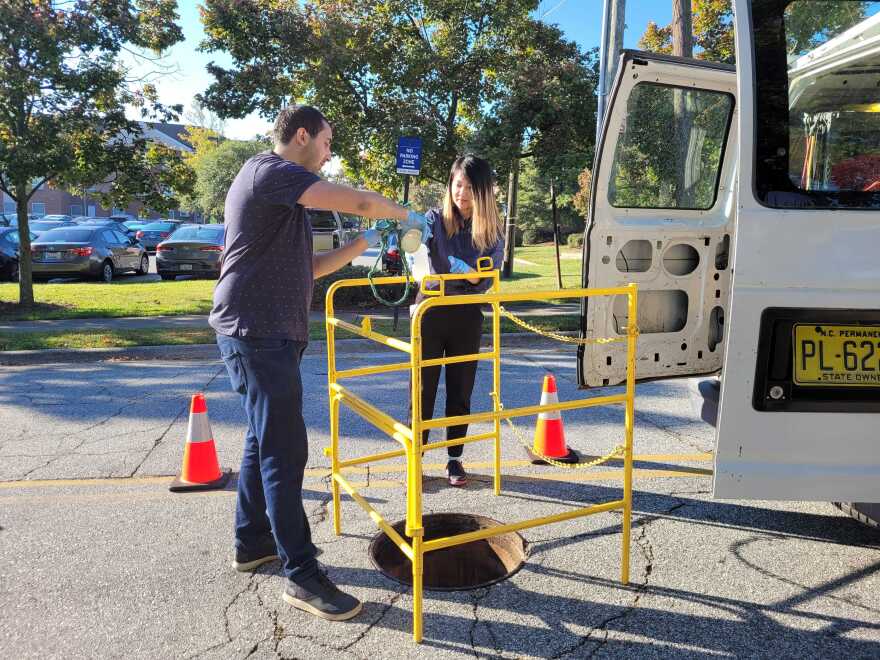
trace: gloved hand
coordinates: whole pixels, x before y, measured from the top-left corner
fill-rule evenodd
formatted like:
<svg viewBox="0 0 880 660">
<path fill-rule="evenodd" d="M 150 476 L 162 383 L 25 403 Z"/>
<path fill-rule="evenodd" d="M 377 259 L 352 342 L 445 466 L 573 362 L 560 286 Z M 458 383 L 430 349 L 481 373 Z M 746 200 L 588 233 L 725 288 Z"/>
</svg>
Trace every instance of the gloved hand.
<svg viewBox="0 0 880 660">
<path fill-rule="evenodd" d="M 378 246 L 380 242 L 381 238 L 381 234 L 377 229 L 373 228 L 369 228 L 362 233 L 361 236 L 368 243 L 368 247 L 373 248 Z"/>
<path fill-rule="evenodd" d="M 432 222 L 425 216 L 414 211 L 409 210 L 407 220 L 402 222 L 400 226 L 402 235 L 412 229 L 416 228 L 420 230 L 422 234 L 422 243 L 425 245 L 432 235 Z"/>
<path fill-rule="evenodd" d="M 473 268 L 469 266 L 466 262 L 453 256 L 449 256 L 450 269 L 450 273 L 458 274 L 462 274 L 471 272 L 475 272 Z"/>
</svg>

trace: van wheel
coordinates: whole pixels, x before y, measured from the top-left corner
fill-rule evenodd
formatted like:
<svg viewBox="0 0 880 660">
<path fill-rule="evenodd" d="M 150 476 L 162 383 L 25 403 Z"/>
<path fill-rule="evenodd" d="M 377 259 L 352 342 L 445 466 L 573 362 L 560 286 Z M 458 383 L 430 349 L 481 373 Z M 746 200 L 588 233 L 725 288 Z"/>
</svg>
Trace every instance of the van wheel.
<svg viewBox="0 0 880 660">
<path fill-rule="evenodd" d="M 18 282 L 20 278 L 20 269 L 18 263 L 14 263 L 11 268 L 10 273 L 10 281 Z M 34 278 L 31 279 L 34 281 Z"/>
<path fill-rule="evenodd" d="M 113 265 L 111 261 L 107 260 L 108 261 L 103 262 L 100 275 L 99 276 L 100 281 L 107 283 L 111 283 L 113 279 L 114 275 L 114 270 Z"/>
<path fill-rule="evenodd" d="M 137 275 L 144 275 L 148 274 L 149 270 L 149 256 L 145 253 L 142 257 L 140 262 L 140 266 L 137 271 Z"/>
</svg>

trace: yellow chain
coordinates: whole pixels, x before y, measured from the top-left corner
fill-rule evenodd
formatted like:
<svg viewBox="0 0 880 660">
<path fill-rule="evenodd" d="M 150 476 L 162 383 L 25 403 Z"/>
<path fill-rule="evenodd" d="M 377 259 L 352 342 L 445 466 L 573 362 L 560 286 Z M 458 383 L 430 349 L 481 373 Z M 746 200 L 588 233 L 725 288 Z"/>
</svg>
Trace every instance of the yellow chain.
<svg viewBox="0 0 880 660">
<path fill-rule="evenodd" d="M 534 447 L 525 440 L 517 428 L 508 417 L 505 420 L 521 444 L 532 454 L 549 464 L 558 467 L 568 469 L 585 469 L 597 466 L 616 458 L 625 458 L 625 446 L 619 444 L 613 448 L 611 452 L 605 455 L 586 463 L 564 463 L 553 459 L 535 451 Z M 499 410 L 503 410 L 503 404 L 498 400 L 498 406 Z M 497 401 L 497 395 L 493 393 L 490 395 Z"/>
<path fill-rule="evenodd" d="M 570 337 L 546 330 L 540 328 L 527 322 L 521 318 L 516 316 L 507 310 L 502 306 L 498 306 L 502 315 L 508 318 L 517 325 L 534 333 L 554 339 L 561 342 L 580 345 L 595 344 L 606 344 L 626 341 L 626 337 L 612 338 L 580 338 Z"/>
</svg>

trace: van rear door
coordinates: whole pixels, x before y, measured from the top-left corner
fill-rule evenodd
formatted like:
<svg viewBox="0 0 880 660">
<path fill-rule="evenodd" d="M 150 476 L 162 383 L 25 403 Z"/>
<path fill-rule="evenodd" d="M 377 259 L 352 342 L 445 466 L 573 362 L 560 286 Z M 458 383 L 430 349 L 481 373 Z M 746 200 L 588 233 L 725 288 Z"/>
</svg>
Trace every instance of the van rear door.
<svg viewBox="0 0 880 660">
<path fill-rule="evenodd" d="M 736 171 L 735 72 L 731 66 L 634 51 L 624 51 L 597 154 L 583 260 L 583 286 L 595 288 L 615 287 L 634 282 L 639 285 L 637 379 L 717 372 L 721 367 L 730 282 L 731 247 L 735 213 L 734 186 Z M 578 348 L 578 379 L 582 387 L 620 384 L 626 376 L 625 343 L 592 343 Z M 626 297 L 586 299 L 582 308 L 582 335 L 590 339 L 624 335 L 628 324 Z"/>
</svg>

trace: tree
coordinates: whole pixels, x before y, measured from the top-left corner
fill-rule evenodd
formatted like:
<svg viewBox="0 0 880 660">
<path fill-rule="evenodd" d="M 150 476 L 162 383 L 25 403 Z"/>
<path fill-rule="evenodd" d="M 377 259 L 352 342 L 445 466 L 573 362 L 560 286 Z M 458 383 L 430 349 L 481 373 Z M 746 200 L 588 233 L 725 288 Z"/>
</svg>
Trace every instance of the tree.
<svg viewBox="0 0 880 660">
<path fill-rule="evenodd" d="M 589 168 L 585 168 L 578 176 L 578 190 L 572 198 L 572 205 L 582 218 L 586 219 L 589 214 L 592 189 L 592 172 Z"/>
<path fill-rule="evenodd" d="M 148 148 L 137 123 L 126 118 L 125 105 L 140 106 L 143 118 L 166 118 L 177 108 L 166 108 L 157 102 L 155 88 L 148 84 L 135 91 L 116 61 L 123 48 L 145 49 L 157 54 L 182 39 L 174 0 L 104 0 L 100 2 L 61 3 L 50 0 L 0 0 L 0 188 L 16 201 L 20 236 L 20 305 L 29 306 L 33 301 L 27 205 L 35 191 L 46 183 L 92 185 L 110 178 L 108 196 L 139 190 L 150 202 L 165 199 L 169 191 L 161 189 L 168 184 L 162 150 Z"/>
<path fill-rule="evenodd" d="M 793 55 L 802 54 L 863 19 L 866 13 L 867 2 L 842 2 L 838 0 L 812 0 L 808 2 L 794 1 L 785 10 L 785 27 L 789 53 Z M 731 0 L 692 0 L 693 32 L 697 58 L 734 64 L 735 58 L 733 16 Z M 651 21 L 638 44 L 639 48 L 653 52 L 672 53 L 672 25 L 661 28 Z"/>
<path fill-rule="evenodd" d="M 534 0 L 494 0 L 482 3 L 469 3 L 458 0 L 313 0 L 303 3 L 279 3 L 266 0 L 244 3 L 207 0 L 202 15 L 207 36 L 202 49 L 227 51 L 233 58 L 232 68 L 208 67 L 216 80 L 202 96 L 204 103 L 222 116 L 241 117 L 255 110 L 272 119 L 287 101 L 313 103 L 327 115 L 334 128 L 334 149 L 342 158 L 347 175 L 392 195 L 400 184 L 392 163 L 396 141 L 400 135 L 413 133 L 423 138 L 422 176 L 430 180 L 444 183 L 451 161 L 463 151 L 487 112 L 491 112 L 509 91 L 507 76 L 537 35 L 547 34 L 542 24 L 530 17 L 538 3 Z M 595 103 L 589 94 L 587 104 Z"/>
<path fill-rule="evenodd" d="M 225 199 L 229 188 L 245 161 L 260 152 L 270 148 L 269 142 L 225 140 L 211 149 L 198 160 L 195 166 L 196 181 L 193 197 L 198 208 L 210 221 L 223 222 Z"/>
<path fill-rule="evenodd" d="M 208 131 L 217 136 L 223 136 L 225 129 L 225 121 L 209 109 L 196 97 L 192 102 L 189 109 L 183 115 L 183 119 L 190 128 L 202 129 Z"/>
</svg>

